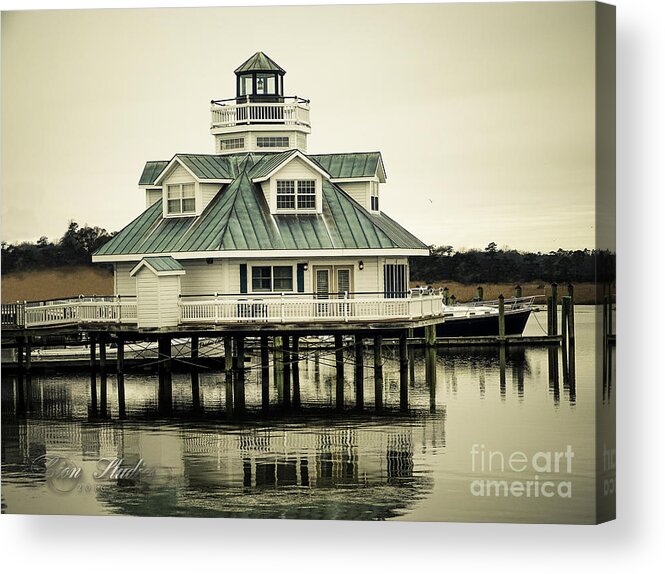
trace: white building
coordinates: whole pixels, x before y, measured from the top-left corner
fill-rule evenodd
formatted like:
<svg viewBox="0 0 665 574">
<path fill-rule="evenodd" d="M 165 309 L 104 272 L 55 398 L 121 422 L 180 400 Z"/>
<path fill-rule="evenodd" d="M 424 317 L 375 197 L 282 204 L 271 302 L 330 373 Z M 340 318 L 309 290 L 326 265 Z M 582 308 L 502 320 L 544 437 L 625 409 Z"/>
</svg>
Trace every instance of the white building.
<svg viewBox="0 0 665 574">
<path fill-rule="evenodd" d="M 94 254 L 93 261 L 114 264 L 115 295 L 126 300 L 135 297 L 139 327 L 170 327 L 189 322 L 324 320 L 412 317 L 416 306 L 410 305 L 408 256 L 428 255 L 427 246 L 380 210 L 382 186 L 387 177 L 380 152 L 308 155 L 307 138 L 310 132 L 309 101 L 284 95 L 284 70 L 260 51 L 235 70 L 237 90 L 235 98 L 211 102 L 211 130 L 215 143 L 215 154 L 178 154 L 169 160 L 147 162 L 138 184 L 146 196 L 146 210 Z"/>
</svg>

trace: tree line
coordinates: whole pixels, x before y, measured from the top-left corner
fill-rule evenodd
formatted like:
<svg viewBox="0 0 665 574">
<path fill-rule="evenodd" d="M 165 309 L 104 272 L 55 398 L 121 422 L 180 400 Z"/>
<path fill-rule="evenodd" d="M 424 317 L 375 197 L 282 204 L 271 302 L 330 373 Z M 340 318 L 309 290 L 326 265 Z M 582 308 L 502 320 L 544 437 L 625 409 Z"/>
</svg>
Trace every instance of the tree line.
<svg viewBox="0 0 665 574">
<path fill-rule="evenodd" d="M 92 253 L 107 242 L 116 234 L 99 227 L 79 226 L 77 222 L 71 221 L 62 237 L 55 241 L 50 241 L 47 237 L 43 236 L 34 243 L 26 242 L 11 244 L 2 241 L 1 257 L 2 273 L 6 274 L 16 272 L 67 266 L 83 266 L 92 265 Z"/>
<path fill-rule="evenodd" d="M 471 284 L 542 281 L 551 282 L 591 282 L 615 277 L 615 256 L 611 252 L 591 250 L 559 250 L 546 253 L 521 252 L 516 250 L 499 248 L 493 241 L 484 250 L 474 249 L 455 251 L 452 246 L 432 246 L 430 256 L 410 258 L 411 280 L 427 283 L 450 281 Z M 42 237 L 35 243 L 25 242 L 13 244 L 2 242 L 1 261 L 3 274 L 15 272 L 76 265 L 83 266 L 92 265 L 92 253 L 112 238 L 117 232 L 110 233 L 101 227 L 80 226 L 72 220 L 62 237 L 55 241 L 49 241 L 47 237 Z"/>
<path fill-rule="evenodd" d="M 476 249 L 457 251 L 451 246 L 432 246 L 429 257 L 413 257 L 409 259 L 411 279 L 417 281 L 429 284 L 442 281 L 453 281 L 465 284 L 475 284 L 544 281 L 561 283 L 566 282 L 588 282 L 614 280 L 615 272 L 615 255 L 609 251 L 591 250 L 566 250 L 560 249 L 546 253 L 523 252 L 511 249 L 500 249 L 493 241 L 484 250 Z"/>
</svg>

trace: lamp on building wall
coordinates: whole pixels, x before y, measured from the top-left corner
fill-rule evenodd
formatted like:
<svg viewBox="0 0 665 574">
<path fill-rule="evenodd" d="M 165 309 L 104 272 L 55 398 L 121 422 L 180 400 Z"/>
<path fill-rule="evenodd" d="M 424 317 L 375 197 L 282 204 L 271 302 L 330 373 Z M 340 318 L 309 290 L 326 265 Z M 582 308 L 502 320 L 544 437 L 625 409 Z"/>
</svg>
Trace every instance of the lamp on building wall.
<svg viewBox="0 0 665 574">
<path fill-rule="evenodd" d="M 304 263 L 303 266 L 303 270 L 306 271 L 308 270 L 308 263 Z"/>
<path fill-rule="evenodd" d="M 359 270 L 363 270 L 364 268 L 364 263 L 361 259 L 358 264 Z"/>
</svg>

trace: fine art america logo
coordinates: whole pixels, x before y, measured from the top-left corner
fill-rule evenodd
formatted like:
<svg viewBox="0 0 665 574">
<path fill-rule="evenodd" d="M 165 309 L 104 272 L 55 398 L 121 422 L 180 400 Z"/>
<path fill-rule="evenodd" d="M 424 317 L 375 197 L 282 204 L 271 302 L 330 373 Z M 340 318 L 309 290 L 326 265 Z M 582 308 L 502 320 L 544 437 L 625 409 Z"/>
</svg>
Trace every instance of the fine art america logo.
<svg viewBox="0 0 665 574">
<path fill-rule="evenodd" d="M 42 455 L 32 461 L 31 468 L 33 472 L 43 472 L 47 486 L 57 493 L 67 493 L 77 490 L 81 490 L 84 477 L 84 469 L 65 457 L 54 455 Z M 95 486 L 99 485 L 116 483 L 123 480 L 139 482 L 150 482 L 154 480 L 157 474 L 155 468 L 147 466 L 142 458 L 133 464 L 126 464 L 123 458 L 102 458 L 96 463 L 96 468 L 91 474 Z"/>
<path fill-rule="evenodd" d="M 561 451 L 540 451 L 529 455 L 521 451 L 506 452 L 486 449 L 484 444 L 474 444 L 470 450 L 471 464 L 471 472 L 490 475 L 492 478 L 471 480 L 470 489 L 472 496 L 481 497 L 572 498 L 572 483 L 571 478 L 574 454 L 571 444 Z M 507 472 L 520 475 L 519 479 L 511 480 L 496 478 Z"/>
</svg>

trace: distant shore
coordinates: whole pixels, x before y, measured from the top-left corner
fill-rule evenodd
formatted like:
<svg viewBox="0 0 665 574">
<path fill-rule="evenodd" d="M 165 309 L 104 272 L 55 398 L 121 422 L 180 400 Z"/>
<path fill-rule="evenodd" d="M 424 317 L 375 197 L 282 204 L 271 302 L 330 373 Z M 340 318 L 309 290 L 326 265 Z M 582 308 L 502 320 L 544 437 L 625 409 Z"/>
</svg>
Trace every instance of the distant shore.
<svg viewBox="0 0 665 574">
<path fill-rule="evenodd" d="M 80 295 L 89 295 L 106 296 L 113 295 L 114 289 L 113 273 L 105 269 L 82 266 L 27 271 L 2 275 L 1 287 L 2 293 L 2 303 L 12 303 L 18 301 L 33 301 L 73 297 Z M 464 284 L 456 282 L 439 281 L 430 286 L 435 287 L 448 287 L 450 295 L 454 295 L 459 302 L 471 301 L 476 297 L 478 285 Z M 513 297 L 516 283 L 502 283 L 498 284 L 483 284 L 484 300 L 496 300 L 501 293 L 506 297 Z M 579 304 L 596 304 L 596 287 L 594 283 L 577 283 L 575 287 L 575 301 Z M 521 284 L 523 297 L 549 295 L 549 283 L 542 281 Z M 411 287 L 426 286 L 423 282 L 411 281 Z M 559 297 L 565 294 L 566 286 L 562 284 L 559 289 Z M 544 303 L 545 299 L 536 300 Z"/>
</svg>

